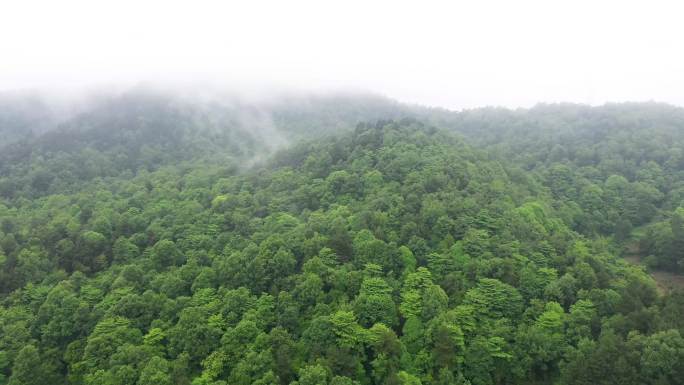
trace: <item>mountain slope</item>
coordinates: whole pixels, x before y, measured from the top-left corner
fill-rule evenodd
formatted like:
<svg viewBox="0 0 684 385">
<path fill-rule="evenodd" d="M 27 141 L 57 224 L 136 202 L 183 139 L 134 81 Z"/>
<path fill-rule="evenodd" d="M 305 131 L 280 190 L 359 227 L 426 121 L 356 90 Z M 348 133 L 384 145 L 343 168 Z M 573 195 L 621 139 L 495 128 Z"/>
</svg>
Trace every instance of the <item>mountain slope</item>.
<svg viewBox="0 0 684 385">
<path fill-rule="evenodd" d="M 361 123 L 348 131 L 302 143 L 277 154 L 262 167 L 235 173 L 219 157 L 189 157 L 183 162 L 164 162 L 136 174 L 120 172 L 103 179 L 74 179 L 79 187 L 28 200 L 22 192 L 0 207 L 3 304 L 0 313 L 0 372 L 16 384 L 35 378 L 55 384 L 418 384 L 595 383 L 608 379 L 623 384 L 677 383 L 682 371 L 682 294 L 659 297 L 653 281 L 641 270 L 618 259 L 605 239 L 584 236 L 573 230 L 572 204 L 560 200 L 542 173 L 528 172 L 490 153 L 470 146 L 454 134 L 411 119 Z M 669 352 L 673 360 L 661 360 L 656 352 Z M 94 154 L 107 154 L 108 147 L 93 147 Z"/>
<path fill-rule="evenodd" d="M 684 230 L 680 229 L 684 213 L 681 208 L 684 204 L 684 109 L 656 103 L 624 103 L 594 107 L 575 105 L 543 105 L 527 110 L 483 109 L 448 115 L 448 119 L 442 119 L 443 124 L 464 135 L 469 143 L 484 149 L 497 158 L 515 164 L 529 172 L 540 175 L 542 183 L 552 191 L 556 207 L 564 207 L 573 229 L 589 236 L 601 235 L 613 236 L 616 241 L 631 243 L 630 237 L 641 243 L 641 253 L 651 267 L 662 268 L 672 271 L 684 271 L 684 250 L 677 234 L 684 234 Z"/>
<path fill-rule="evenodd" d="M 310 137 L 319 137 L 353 129 L 359 121 L 403 117 L 409 109 L 385 98 L 369 95 L 324 94 L 314 95 L 295 94 L 271 99 L 246 99 L 233 95 L 200 99 L 194 97 L 142 88 L 119 94 L 97 97 L 86 105 L 72 108 L 79 111 L 60 121 L 41 118 L 41 113 L 48 108 L 42 102 L 35 118 L 46 127 L 39 129 L 28 120 L 22 124 L 36 129 L 23 134 L 25 139 L 0 145 L 0 195 L 10 199 L 19 196 L 38 196 L 72 190 L 80 181 L 117 176 L 126 173 L 135 174 L 141 170 L 151 171 L 163 166 L 202 160 L 211 163 L 221 162 L 242 169 L 265 159 L 276 150 L 289 143 Z M 0 108 L 0 118 L 9 120 L 12 114 L 3 114 Z M 19 98 L 12 101 L 16 104 L 27 100 Z M 0 125 L 10 131 L 14 125 Z M 0 107 L 11 105 L 0 101 Z"/>
</svg>

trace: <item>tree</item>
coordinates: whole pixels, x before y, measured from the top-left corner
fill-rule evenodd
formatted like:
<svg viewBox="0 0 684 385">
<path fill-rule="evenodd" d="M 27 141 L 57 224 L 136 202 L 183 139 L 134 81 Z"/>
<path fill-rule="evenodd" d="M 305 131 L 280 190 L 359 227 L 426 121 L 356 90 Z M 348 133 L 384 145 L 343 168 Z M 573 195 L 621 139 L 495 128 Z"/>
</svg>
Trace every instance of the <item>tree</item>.
<svg viewBox="0 0 684 385">
<path fill-rule="evenodd" d="M 137 383 L 140 385 L 171 385 L 174 383 L 170 374 L 170 365 L 165 359 L 157 356 L 151 358 L 149 362 L 144 367 L 140 374 L 140 377 Z"/>
<path fill-rule="evenodd" d="M 299 370 L 298 376 L 298 380 L 291 383 L 291 385 L 313 385 L 328 384 L 329 373 L 323 366 L 316 364 L 318 365 L 312 365 L 306 366 Z"/>
<path fill-rule="evenodd" d="M 363 266 L 368 263 L 373 263 L 382 267 L 386 271 L 399 271 L 401 267 L 397 265 L 397 260 L 390 251 L 391 250 L 386 243 L 378 239 L 368 230 L 365 229 L 358 232 L 353 241 L 354 263 L 359 266 Z"/>
<path fill-rule="evenodd" d="M 549 302 L 544 306 L 544 312 L 540 314 L 532 325 L 519 329 L 516 338 L 517 361 L 527 370 L 526 377 L 548 381 L 557 373 L 557 367 L 566 347 L 565 336 L 564 312 L 559 303 Z"/>
<path fill-rule="evenodd" d="M 364 329 L 357 323 L 357 319 L 353 312 L 340 310 L 333 315 L 330 320 L 332 324 L 333 330 L 338 339 L 340 346 L 351 348 L 361 347 L 366 338 Z"/>
<path fill-rule="evenodd" d="M 390 327 L 396 325 L 398 321 L 397 316 L 397 310 L 392 297 L 391 289 L 387 283 L 381 278 L 370 277 L 363 280 L 359 294 L 355 302 L 355 313 L 359 315 L 359 321 L 362 326 L 369 327 L 377 323 L 382 323 Z"/>
<path fill-rule="evenodd" d="M 410 374 L 405 371 L 402 371 L 398 373 L 399 384 L 404 385 L 420 385 L 422 384 L 419 378 L 416 377 Z"/>
<path fill-rule="evenodd" d="M 431 319 L 446 308 L 448 301 L 448 297 L 441 288 L 433 283 L 431 273 L 425 267 L 419 267 L 415 273 L 408 274 L 405 280 L 401 293 L 401 299 L 400 310 L 404 318 L 419 317 L 424 321 Z"/>
<path fill-rule="evenodd" d="M 684 373 L 684 340 L 677 330 L 667 330 L 652 335 L 646 338 L 641 356 L 641 373 L 643 377 L 648 379 L 653 383 L 675 383 L 681 380 Z"/>
<path fill-rule="evenodd" d="M 180 264 L 183 260 L 183 256 L 180 250 L 178 249 L 173 241 L 164 239 L 157 242 L 150 250 L 150 257 L 159 269 Z"/>
<path fill-rule="evenodd" d="M 567 316 L 568 326 L 566 331 L 569 342 L 576 344 L 581 338 L 592 338 L 596 327 L 595 323 L 598 317 L 595 306 L 590 300 L 580 300 L 571 306 L 569 314 Z"/>
<path fill-rule="evenodd" d="M 124 263 L 132 261 L 139 256 L 139 251 L 138 247 L 127 239 L 123 237 L 119 237 L 113 244 L 112 249 L 113 261 L 119 263 Z"/>
<path fill-rule="evenodd" d="M 139 345 L 142 341 L 142 335 L 139 330 L 130 327 L 130 321 L 121 317 L 115 317 L 113 318 L 105 318 L 96 325 L 94 330 L 89 336 L 83 354 L 83 363 L 92 373 L 99 369 L 107 369 L 109 366 L 109 359 L 120 349 L 128 345 Z"/>
<path fill-rule="evenodd" d="M 12 374 L 9 379 L 8 385 L 39 385 L 48 383 L 53 384 L 57 384 L 61 382 L 55 367 L 49 361 L 45 361 L 36 347 L 32 345 L 27 345 L 21 349 L 15 358 L 12 368 Z"/>
<path fill-rule="evenodd" d="M 513 287 L 495 279 L 485 278 L 481 278 L 476 287 L 467 291 L 464 300 L 464 304 L 473 306 L 480 318 L 487 319 L 494 319 L 504 317 L 514 320 L 518 318 L 522 311 L 522 298 L 518 291 Z"/>
<path fill-rule="evenodd" d="M 89 310 L 87 304 L 81 302 L 73 292 L 69 284 L 65 282 L 63 282 L 52 289 L 38 311 L 38 317 L 37 324 L 41 331 L 43 340 L 58 344 L 63 344 L 68 341 L 76 335 L 82 330 L 82 326 L 87 320 L 86 314 Z"/>
</svg>

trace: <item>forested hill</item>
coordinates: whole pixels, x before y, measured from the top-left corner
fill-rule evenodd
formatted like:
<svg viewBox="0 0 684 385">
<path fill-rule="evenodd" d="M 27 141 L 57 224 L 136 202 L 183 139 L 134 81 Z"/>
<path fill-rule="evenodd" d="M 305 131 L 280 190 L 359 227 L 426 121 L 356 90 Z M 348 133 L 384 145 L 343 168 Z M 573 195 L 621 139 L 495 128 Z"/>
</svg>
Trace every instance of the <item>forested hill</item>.
<svg viewBox="0 0 684 385">
<path fill-rule="evenodd" d="M 484 150 L 501 162 L 514 164 L 526 172 L 532 173 L 552 194 L 567 224 L 574 230 L 589 236 L 611 236 L 620 241 L 634 240 L 640 243 L 636 249 L 649 267 L 684 273 L 684 243 L 678 241 L 684 233 L 684 211 L 678 211 L 684 196 L 684 109 L 658 103 L 626 103 L 592 107 L 572 104 L 540 105 L 531 109 L 486 108 L 457 112 L 404 105 L 382 97 L 364 94 L 284 94 L 268 98 L 246 98 L 231 94 L 221 98 L 215 95 L 201 98 L 140 87 L 120 94 L 101 95 L 80 106 L 57 105 L 35 95 L 0 97 L 0 131 L 5 139 L 0 138 L 0 196 L 11 199 L 77 191 L 83 181 L 156 170 L 166 165 L 196 167 L 199 162 L 224 164 L 228 173 L 234 173 L 266 160 L 278 149 L 288 148 L 302 140 L 349 132 L 360 122 L 413 117 L 463 136 L 468 143 Z"/>
<path fill-rule="evenodd" d="M 554 205 L 560 207 L 565 206 L 563 216 L 573 229 L 590 236 L 601 235 L 612 236 L 619 241 L 626 241 L 633 237 L 640 242 L 638 249 L 650 267 L 684 273 L 684 211 L 682 207 L 684 199 L 684 109 L 658 103 L 625 103 L 593 107 L 567 104 L 543 105 L 527 110 L 483 109 L 448 115 L 443 124 L 464 135 L 469 143 L 487 150 L 490 155 L 536 174 L 552 194 Z"/>
<path fill-rule="evenodd" d="M 119 94 L 95 95 L 92 100 L 71 106 L 57 118 L 56 107 L 49 101 L 34 95 L 0 98 L 0 195 L 10 198 L 18 196 L 36 196 L 73 190 L 76 184 L 88 180 L 155 170 L 166 165 L 178 165 L 188 161 L 222 162 L 241 169 L 265 159 L 276 150 L 305 138 L 322 136 L 350 130 L 359 122 L 403 117 L 412 109 L 385 98 L 366 94 L 286 94 L 271 98 L 246 98 L 232 93 L 222 98 L 212 95 L 203 98 L 141 87 Z"/>
<path fill-rule="evenodd" d="M 503 384 L 681 384 L 684 373 L 684 293 L 676 291 L 660 293 L 645 269 L 625 262 L 619 254 L 623 244 L 643 235 L 643 250 L 653 247 L 653 265 L 675 257 L 684 214 L 678 194 L 681 166 L 675 161 L 683 134 L 679 108 L 648 104 L 590 107 L 564 105 L 513 111 L 485 109 L 458 113 L 405 106 L 379 98 L 327 97 L 260 105 L 196 103 L 135 94 L 114 99 L 72 117 L 43 134 L 16 140 L 0 154 L 0 384 L 248 385 Z"/>
</svg>

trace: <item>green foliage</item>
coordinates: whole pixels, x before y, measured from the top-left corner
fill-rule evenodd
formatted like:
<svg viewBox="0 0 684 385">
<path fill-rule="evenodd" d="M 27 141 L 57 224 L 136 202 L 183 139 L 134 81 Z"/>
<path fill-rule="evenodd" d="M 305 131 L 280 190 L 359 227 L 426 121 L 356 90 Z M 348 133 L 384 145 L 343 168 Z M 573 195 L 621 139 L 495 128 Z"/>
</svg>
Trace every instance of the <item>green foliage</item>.
<svg viewBox="0 0 684 385">
<path fill-rule="evenodd" d="M 41 355 L 37 348 L 32 345 L 27 345 L 20 350 L 14 360 L 8 385 L 36 385 L 48 383 L 52 383 L 56 384 L 61 382 L 59 376 L 58 369 L 50 360 L 46 360 Z"/>
<path fill-rule="evenodd" d="M 684 295 L 676 291 L 660 295 L 646 271 L 628 265 L 615 256 L 621 245 L 649 255 L 653 268 L 681 269 L 684 232 L 683 139 L 675 128 L 684 123 L 684 113 L 662 106 L 541 106 L 523 112 L 490 109 L 453 113 L 415 108 L 414 113 L 460 135 L 410 119 L 355 124 L 362 116 L 399 116 L 397 108 L 372 100 L 349 104 L 329 100 L 295 108 L 271 106 L 266 119 L 297 139 L 321 130 L 338 136 L 311 138 L 241 170 L 232 164 L 252 162 L 257 151 L 266 148 L 234 113 L 217 106 L 209 112 L 171 107 L 172 101 L 129 95 L 65 125 L 61 137 L 54 133 L 16 145 L 0 154 L 0 384 L 300 384 L 363 385 L 386 384 L 676 384 L 684 377 Z"/>
<path fill-rule="evenodd" d="M 522 311 L 522 298 L 518 291 L 513 287 L 495 279 L 487 278 L 481 278 L 476 287 L 465 293 L 464 304 L 472 306 L 476 311 L 481 319 L 495 319 L 503 317 L 513 320 L 517 319 L 520 315 Z"/>
</svg>

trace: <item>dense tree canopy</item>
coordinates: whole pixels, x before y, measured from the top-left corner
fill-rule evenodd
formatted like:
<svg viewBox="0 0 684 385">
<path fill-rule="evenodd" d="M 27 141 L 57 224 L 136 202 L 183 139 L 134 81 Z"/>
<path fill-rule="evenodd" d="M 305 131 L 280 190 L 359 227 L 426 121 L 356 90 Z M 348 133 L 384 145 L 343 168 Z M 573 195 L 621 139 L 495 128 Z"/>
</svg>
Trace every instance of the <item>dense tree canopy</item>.
<svg viewBox="0 0 684 385">
<path fill-rule="evenodd" d="M 651 268 L 684 269 L 684 217 L 682 181 L 684 162 L 684 110 L 652 104 L 600 107 L 542 106 L 522 111 L 487 109 L 456 113 L 404 107 L 388 101 L 349 104 L 348 98 L 272 106 L 267 119 L 293 138 L 308 137 L 257 161 L 255 155 L 273 152 L 241 123 L 231 124 L 223 107 L 201 113 L 149 95 L 122 98 L 83 114 L 56 130 L 6 145 L 0 160 L 0 384 L 329 384 L 333 385 L 374 384 L 680 384 L 684 375 L 684 294 L 677 291 L 660 292 L 646 270 L 619 258 L 624 247 L 643 254 Z M 419 117 L 384 121 L 402 114 Z"/>
</svg>

